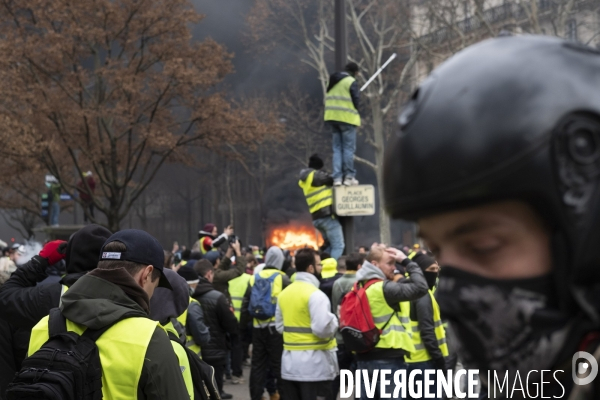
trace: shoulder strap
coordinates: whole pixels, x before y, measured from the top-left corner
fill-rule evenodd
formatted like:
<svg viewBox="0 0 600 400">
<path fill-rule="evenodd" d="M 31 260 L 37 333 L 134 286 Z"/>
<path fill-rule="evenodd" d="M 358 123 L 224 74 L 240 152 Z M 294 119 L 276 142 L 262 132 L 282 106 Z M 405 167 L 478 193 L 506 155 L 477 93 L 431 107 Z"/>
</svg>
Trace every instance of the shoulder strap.
<svg viewBox="0 0 600 400">
<path fill-rule="evenodd" d="M 59 308 L 52 308 L 49 313 L 48 328 L 49 338 L 67 332 L 66 322 L 66 318 L 62 314 Z"/>
<path fill-rule="evenodd" d="M 397 312 L 395 309 L 394 311 L 390 317 L 387 321 L 382 327 L 380 330 L 381 331 L 385 330 L 385 329 L 388 325 L 393 317 L 397 314 Z"/>
<path fill-rule="evenodd" d="M 378 278 L 374 278 L 366 282 L 363 287 L 366 290 L 372 285 L 381 281 L 383 281 L 382 280 Z"/>
</svg>

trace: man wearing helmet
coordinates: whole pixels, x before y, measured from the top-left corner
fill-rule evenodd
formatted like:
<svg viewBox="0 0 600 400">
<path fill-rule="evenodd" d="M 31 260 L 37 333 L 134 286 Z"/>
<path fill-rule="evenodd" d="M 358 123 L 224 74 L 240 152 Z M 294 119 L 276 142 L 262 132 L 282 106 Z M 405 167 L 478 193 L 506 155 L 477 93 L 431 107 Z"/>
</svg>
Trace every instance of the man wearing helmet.
<svg viewBox="0 0 600 400">
<path fill-rule="evenodd" d="M 401 130 L 388 150 L 384 171 L 386 209 L 393 217 L 416 221 L 423 239 L 435 254 L 441 266 L 440 283 L 437 295 L 442 315 L 448 319 L 460 345 L 459 354 L 467 368 L 479 369 L 484 388 L 494 386 L 494 381 L 488 382 L 488 371 L 503 378 L 506 373 L 511 384 L 518 374 L 527 388 L 539 383 L 542 369 L 557 372 L 544 375 L 544 396 L 560 398 L 596 399 L 600 393 L 593 383 L 583 386 L 573 385 L 571 360 L 576 352 L 585 351 L 599 358 L 600 318 L 600 137 L 600 92 L 592 83 L 600 80 L 600 52 L 555 38 L 535 36 L 497 38 L 479 43 L 455 55 L 438 68 L 424 81 L 400 115 Z M 527 397 L 535 393 L 516 391 L 510 398 Z"/>
</svg>

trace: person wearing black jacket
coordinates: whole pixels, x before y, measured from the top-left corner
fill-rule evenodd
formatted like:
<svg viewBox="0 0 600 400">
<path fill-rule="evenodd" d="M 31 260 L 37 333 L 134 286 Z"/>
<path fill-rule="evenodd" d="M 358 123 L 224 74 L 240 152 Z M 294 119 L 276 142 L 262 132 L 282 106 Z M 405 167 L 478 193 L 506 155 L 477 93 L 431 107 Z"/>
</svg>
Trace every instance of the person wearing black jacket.
<svg viewBox="0 0 600 400">
<path fill-rule="evenodd" d="M 224 294 L 216 290 L 212 283 L 214 276 L 214 270 L 212 265 L 207 260 L 201 260 L 194 266 L 199 275 L 199 282 L 192 297 L 200 302 L 204 313 L 205 322 L 210 330 L 210 342 L 206 345 L 202 347 L 202 359 L 215 369 L 215 377 L 222 399 L 230 399 L 234 396 L 223 392 L 223 377 L 229 351 L 228 335 L 231 336 L 237 335 L 238 330 L 237 321 Z"/>
<path fill-rule="evenodd" d="M 0 334 L 0 397 L 16 371 L 20 370 L 20 364 L 26 354 L 31 330 L 41 319 L 49 314 L 50 309 L 58 307 L 64 288 L 70 286 L 89 271 L 96 268 L 101 248 L 107 238 L 111 236 L 111 232 L 105 228 L 98 225 L 88 225 L 72 235 L 65 248 L 55 241 L 48 243 L 40 253 L 18 268 L 0 289 L 0 322 L 2 334 Z M 57 283 L 46 284 L 42 283 L 48 276 L 48 267 L 58 262 L 64 258 L 67 266 L 67 274 Z"/>
<path fill-rule="evenodd" d="M 435 259 L 425 252 L 420 252 L 411 259 L 422 269 L 430 293 L 416 300 L 411 301 L 410 308 L 410 318 L 413 329 L 413 341 L 416 351 L 406 356 L 407 374 L 415 370 L 422 371 L 415 381 L 420 380 L 425 391 L 424 371 L 430 369 L 446 371 L 447 370 L 445 356 L 448 356 L 448 348 L 437 301 L 433 295 L 437 282 L 439 267 Z M 429 393 L 437 393 L 435 379 L 428 389 Z"/>
</svg>

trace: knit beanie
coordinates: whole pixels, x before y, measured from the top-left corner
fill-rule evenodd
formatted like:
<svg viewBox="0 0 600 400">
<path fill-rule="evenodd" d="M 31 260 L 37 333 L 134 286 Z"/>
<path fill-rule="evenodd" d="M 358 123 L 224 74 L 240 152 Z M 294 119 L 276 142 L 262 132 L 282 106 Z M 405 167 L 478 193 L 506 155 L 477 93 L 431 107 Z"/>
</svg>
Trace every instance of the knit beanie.
<svg viewBox="0 0 600 400">
<path fill-rule="evenodd" d="M 93 224 L 86 226 L 73 234 L 70 238 L 67 245 L 65 258 L 67 273 L 78 273 L 90 271 L 96 268 L 98 263 L 99 258 L 102 247 L 106 241 L 112 234 L 109 230 L 99 225 Z"/>
<path fill-rule="evenodd" d="M 211 234 L 215 227 L 215 224 L 212 223 L 208 223 L 203 227 L 202 231 L 203 231 L 207 233 Z"/>
<path fill-rule="evenodd" d="M 319 169 L 323 168 L 324 164 L 323 160 L 319 157 L 319 155 L 315 153 L 316 154 L 311 155 L 309 159 L 308 167 L 317 170 L 321 170 Z"/>
<path fill-rule="evenodd" d="M 196 272 L 193 267 L 193 265 L 188 265 L 181 267 L 177 272 L 181 277 L 185 279 L 188 284 L 198 283 L 199 279 L 199 275 Z"/>
</svg>

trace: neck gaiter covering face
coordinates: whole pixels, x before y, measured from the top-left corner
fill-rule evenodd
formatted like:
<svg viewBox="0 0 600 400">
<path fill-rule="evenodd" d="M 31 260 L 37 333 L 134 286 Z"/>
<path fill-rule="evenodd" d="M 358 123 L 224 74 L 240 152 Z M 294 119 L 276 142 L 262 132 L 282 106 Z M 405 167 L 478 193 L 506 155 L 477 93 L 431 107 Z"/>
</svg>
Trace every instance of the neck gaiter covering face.
<svg viewBox="0 0 600 400">
<path fill-rule="evenodd" d="M 507 372 L 511 383 L 518 373 L 524 381 L 531 370 L 550 370 L 570 330 L 569 317 L 558 309 L 551 275 L 527 279 L 509 280 L 498 280 L 486 278 L 451 267 L 441 267 L 439 286 L 436 295 L 443 317 L 449 320 L 458 342 L 459 355 L 466 368 L 479 369 L 480 376 L 486 385 L 488 370 L 495 371 L 503 377 Z M 531 377 L 539 383 L 538 377 Z"/>
</svg>

